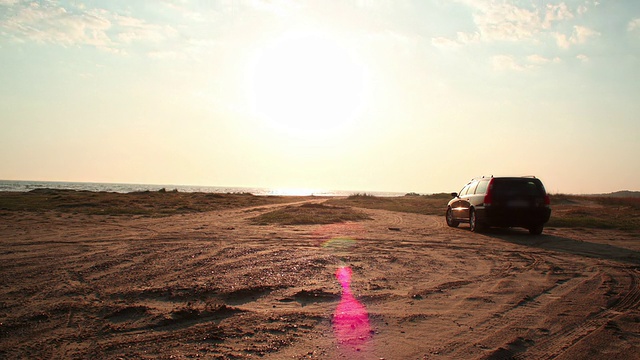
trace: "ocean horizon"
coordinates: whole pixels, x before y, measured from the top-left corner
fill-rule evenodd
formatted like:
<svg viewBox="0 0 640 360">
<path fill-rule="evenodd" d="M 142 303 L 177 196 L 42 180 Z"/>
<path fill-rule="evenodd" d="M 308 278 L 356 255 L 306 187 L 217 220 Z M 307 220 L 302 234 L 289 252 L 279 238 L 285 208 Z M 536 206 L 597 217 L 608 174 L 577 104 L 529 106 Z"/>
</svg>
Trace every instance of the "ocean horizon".
<svg viewBox="0 0 640 360">
<path fill-rule="evenodd" d="M 139 184 L 117 183 L 82 182 L 46 181 L 11 180 L 0 180 L 0 191 L 9 192 L 27 192 L 38 189 L 72 190 L 81 191 L 126 193 L 145 191 L 158 191 L 162 189 L 169 191 L 176 190 L 180 192 L 227 193 L 250 193 L 257 196 L 345 196 L 356 194 L 366 194 L 384 197 L 404 196 L 407 193 L 395 192 L 373 191 L 333 190 L 298 188 L 229 187 L 217 186 L 178 185 L 172 184 Z"/>
</svg>

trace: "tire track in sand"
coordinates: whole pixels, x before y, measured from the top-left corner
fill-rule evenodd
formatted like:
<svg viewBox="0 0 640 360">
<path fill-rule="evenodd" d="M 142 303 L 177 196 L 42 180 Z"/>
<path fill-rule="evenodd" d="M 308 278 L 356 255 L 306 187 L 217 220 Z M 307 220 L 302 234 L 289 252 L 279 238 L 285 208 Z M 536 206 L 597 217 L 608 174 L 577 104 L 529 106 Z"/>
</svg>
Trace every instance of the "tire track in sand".
<svg viewBox="0 0 640 360">
<path fill-rule="evenodd" d="M 577 344 L 591 334 L 601 328 L 606 326 L 613 319 L 626 311 L 640 308 L 640 297 L 639 274 L 637 270 L 627 270 L 622 273 L 627 275 L 629 279 L 629 284 L 625 293 L 615 299 L 609 307 L 600 312 L 593 314 L 580 324 L 567 326 L 536 343 L 535 347 L 531 348 L 531 351 L 526 353 L 526 359 L 548 359 L 558 356 Z"/>
</svg>

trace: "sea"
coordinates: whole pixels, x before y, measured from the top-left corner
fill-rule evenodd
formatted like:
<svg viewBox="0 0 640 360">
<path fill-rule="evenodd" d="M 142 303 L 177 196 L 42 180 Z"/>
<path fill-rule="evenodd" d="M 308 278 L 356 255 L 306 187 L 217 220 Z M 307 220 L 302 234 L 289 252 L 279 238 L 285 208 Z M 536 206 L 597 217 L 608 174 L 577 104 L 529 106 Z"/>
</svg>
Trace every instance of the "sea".
<svg viewBox="0 0 640 360">
<path fill-rule="evenodd" d="M 87 191 L 98 192 L 109 192 L 124 193 L 144 191 L 158 191 L 162 189 L 169 191 L 176 190 L 180 192 L 227 193 L 250 193 L 257 196 L 347 196 L 357 194 L 364 194 L 385 197 L 403 196 L 406 193 L 394 192 L 367 191 L 324 190 L 320 189 L 288 188 L 230 187 L 208 186 L 176 185 L 141 184 L 111 183 L 76 182 L 44 181 L 0 180 L 0 191 L 23 192 L 27 192 L 36 189 L 47 189 Z"/>
</svg>

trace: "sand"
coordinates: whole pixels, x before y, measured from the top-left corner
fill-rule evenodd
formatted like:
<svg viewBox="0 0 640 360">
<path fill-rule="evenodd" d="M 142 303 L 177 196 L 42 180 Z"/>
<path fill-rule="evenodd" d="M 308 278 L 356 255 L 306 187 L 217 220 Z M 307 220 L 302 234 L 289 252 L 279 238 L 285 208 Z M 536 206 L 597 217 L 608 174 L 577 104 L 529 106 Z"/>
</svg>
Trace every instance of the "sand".
<svg viewBox="0 0 640 360">
<path fill-rule="evenodd" d="M 193 359 L 513 359 L 640 359 L 640 242 L 637 234 L 617 231 L 550 228 L 541 236 L 531 236 L 523 229 L 500 229 L 481 234 L 471 233 L 466 225 L 449 229 L 443 217 L 376 210 L 363 210 L 372 220 L 324 225 L 254 225 L 249 219 L 287 205 L 279 204 L 159 217 L 88 215 L 52 211 L 38 212 L 0 210 L 0 359 Z M 324 202 L 316 197 L 306 202 Z"/>
</svg>

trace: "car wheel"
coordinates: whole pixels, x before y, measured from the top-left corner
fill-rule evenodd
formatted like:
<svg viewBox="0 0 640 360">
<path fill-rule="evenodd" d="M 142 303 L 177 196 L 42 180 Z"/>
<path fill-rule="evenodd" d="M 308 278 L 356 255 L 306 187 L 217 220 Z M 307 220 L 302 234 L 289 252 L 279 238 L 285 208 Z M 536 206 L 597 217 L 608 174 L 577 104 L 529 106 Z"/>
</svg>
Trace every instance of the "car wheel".
<svg viewBox="0 0 640 360">
<path fill-rule="evenodd" d="M 474 209 L 471 209 L 469 218 L 470 230 L 473 232 L 480 232 L 483 230 L 483 226 L 479 222 L 477 218 L 476 213 Z"/>
<path fill-rule="evenodd" d="M 446 212 L 446 221 L 448 226 L 453 227 L 457 227 L 459 224 L 459 222 L 454 219 L 452 210 L 450 209 L 452 208 L 448 208 Z"/>
<path fill-rule="evenodd" d="M 540 235 L 543 231 L 544 224 L 539 224 L 529 228 L 529 231 L 531 235 Z"/>
</svg>

